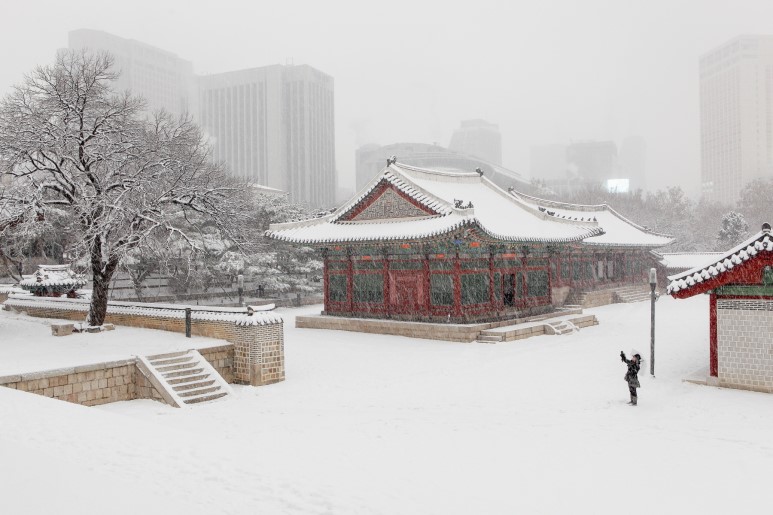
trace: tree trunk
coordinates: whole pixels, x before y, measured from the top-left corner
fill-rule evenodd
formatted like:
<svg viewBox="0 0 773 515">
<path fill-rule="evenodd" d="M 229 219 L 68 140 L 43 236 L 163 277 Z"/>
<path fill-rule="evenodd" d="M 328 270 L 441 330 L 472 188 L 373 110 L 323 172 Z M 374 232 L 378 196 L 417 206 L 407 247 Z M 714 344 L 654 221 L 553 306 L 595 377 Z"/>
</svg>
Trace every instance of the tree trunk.
<svg viewBox="0 0 773 515">
<path fill-rule="evenodd" d="M 87 322 L 89 326 L 100 326 L 104 324 L 107 310 L 109 289 L 110 282 L 119 262 L 116 257 L 110 257 L 106 263 L 103 261 L 101 247 L 101 240 L 97 237 L 91 248 L 92 290 L 92 295 Z"/>
<path fill-rule="evenodd" d="M 92 284 L 92 294 L 89 313 L 87 321 L 89 326 L 99 326 L 103 325 L 106 316 L 110 278 L 106 278 L 100 265 L 99 269 L 92 268 L 93 279 Z"/>
</svg>

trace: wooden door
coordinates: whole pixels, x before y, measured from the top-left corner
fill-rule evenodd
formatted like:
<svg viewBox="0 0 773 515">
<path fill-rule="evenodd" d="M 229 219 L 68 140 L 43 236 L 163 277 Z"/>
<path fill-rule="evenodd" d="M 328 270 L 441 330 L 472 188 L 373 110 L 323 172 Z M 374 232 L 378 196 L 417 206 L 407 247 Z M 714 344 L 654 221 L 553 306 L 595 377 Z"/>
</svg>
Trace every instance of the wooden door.
<svg viewBox="0 0 773 515">
<path fill-rule="evenodd" d="M 392 311 L 399 313 L 421 313 L 425 303 L 424 280 L 422 272 L 412 272 L 400 271 L 391 273 L 390 296 L 390 302 L 392 306 Z"/>
</svg>

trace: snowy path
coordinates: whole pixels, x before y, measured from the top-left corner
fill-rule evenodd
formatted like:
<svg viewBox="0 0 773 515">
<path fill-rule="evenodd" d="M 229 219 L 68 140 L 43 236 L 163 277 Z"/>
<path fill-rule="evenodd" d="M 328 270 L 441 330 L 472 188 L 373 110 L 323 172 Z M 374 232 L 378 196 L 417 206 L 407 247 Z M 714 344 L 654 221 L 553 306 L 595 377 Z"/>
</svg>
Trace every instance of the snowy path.
<svg viewBox="0 0 773 515">
<path fill-rule="evenodd" d="M 0 456 L 4 456 L 0 484 L 9 487 L 11 512 L 44 513 L 59 506 L 58 513 L 98 513 L 106 502 L 118 514 L 144 507 L 151 512 L 221 513 L 442 514 L 465 513 L 748 513 L 769 505 L 767 493 L 773 460 L 773 395 L 689 385 L 680 380 L 708 362 L 708 301 L 701 297 L 681 302 L 665 297 L 658 302 L 657 380 L 641 373 L 640 407 L 628 408 L 624 369 L 617 353 L 635 348 L 649 356 L 649 303 L 614 305 L 593 309 L 601 324 L 568 336 L 546 336 L 495 345 L 449 343 L 387 336 L 293 328 L 293 317 L 311 309 L 285 310 L 287 382 L 261 388 L 237 387 L 235 399 L 190 410 L 175 410 L 151 401 L 133 401 L 90 409 L 0 389 Z M 115 492 L 123 492 L 124 502 L 106 501 Z M 55 495 L 34 495 L 51 487 Z"/>
</svg>

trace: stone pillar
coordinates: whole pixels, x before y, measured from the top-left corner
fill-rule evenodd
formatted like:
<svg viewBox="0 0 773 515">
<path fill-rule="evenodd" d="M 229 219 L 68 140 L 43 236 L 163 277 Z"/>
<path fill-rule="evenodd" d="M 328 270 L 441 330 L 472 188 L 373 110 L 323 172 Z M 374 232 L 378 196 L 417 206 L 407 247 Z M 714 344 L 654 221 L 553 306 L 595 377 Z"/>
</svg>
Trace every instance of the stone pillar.
<svg viewBox="0 0 773 515">
<path fill-rule="evenodd" d="M 260 386 L 279 382 L 285 380 L 284 356 L 283 323 L 277 323 L 260 325 L 256 323 L 255 325 L 241 324 L 236 326 L 236 333 L 234 355 L 234 382 L 256 386 Z"/>
</svg>

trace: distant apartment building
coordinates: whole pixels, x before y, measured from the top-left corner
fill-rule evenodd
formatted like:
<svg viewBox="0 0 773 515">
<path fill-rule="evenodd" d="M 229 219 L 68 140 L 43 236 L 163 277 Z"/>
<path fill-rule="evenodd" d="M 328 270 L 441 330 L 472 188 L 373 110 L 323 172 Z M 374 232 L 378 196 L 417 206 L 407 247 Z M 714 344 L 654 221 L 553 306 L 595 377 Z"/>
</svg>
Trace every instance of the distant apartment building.
<svg viewBox="0 0 773 515">
<path fill-rule="evenodd" d="M 234 175 L 289 192 L 292 198 L 309 203 L 312 207 L 332 207 L 335 203 L 336 181 L 334 129 L 334 99 L 333 78 L 309 66 L 291 66 L 275 65 L 203 76 L 198 77 L 200 122 L 212 145 L 214 159 L 225 162 Z"/>
<path fill-rule="evenodd" d="M 119 90 L 129 90 L 145 99 L 149 110 L 153 111 L 163 109 L 176 116 L 186 113 L 195 114 L 196 108 L 195 102 L 196 94 L 192 63 L 181 58 L 170 52 L 135 40 L 122 38 L 102 31 L 86 29 L 79 29 L 68 33 L 68 47 L 74 50 L 89 49 L 95 51 L 108 51 L 115 59 L 115 69 L 121 73 L 116 85 Z"/>
<path fill-rule="evenodd" d="M 700 60 L 700 101 L 702 190 L 705 198 L 730 204 L 735 204 L 744 185 L 756 178 L 773 177 L 773 36 L 740 36 L 703 55 Z"/>
<path fill-rule="evenodd" d="M 453 151 L 458 153 L 476 157 L 497 165 L 502 165 L 502 140 L 498 125 L 479 119 L 461 121 L 461 127 L 455 130 L 453 134 L 448 148 Z"/>
<path fill-rule="evenodd" d="M 386 166 L 386 160 L 394 155 L 399 163 L 413 166 L 471 172 L 479 168 L 492 182 L 505 189 L 512 187 L 522 192 L 531 193 L 529 181 L 519 173 L 483 159 L 453 151 L 441 146 L 433 144 L 403 142 L 382 146 L 374 144 L 365 145 L 357 149 L 355 153 L 356 169 L 356 190 L 360 190 Z"/>
<path fill-rule="evenodd" d="M 646 188 L 645 169 L 646 147 L 644 141 L 641 137 L 636 136 L 624 139 L 619 152 L 616 143 L 612 141 L 583 141 L 566 145 L 556 144 L 533 146 L 530 150 L 530 172 L 532 180 L 559 196 L 568 196 L 583 189 L 591 187 L 602 187 L 612 191 L 623 192 Z"/>
<path fill-rule="evenodd" d="M 164 109 L 175 115 L 189 111 L 201 125 L 213 148 L 213 159 L 224 163 L 230 173 L 262 185 L 288 192 L 294 200 L 304 202 L 315 208 L 327 208 L 335 205 L 336 180 L 334 125 L 334 89 L 333 78 L 309 66 L 275 65 L 201 76 L 194 76 L 192 64 L 167 51 L 133 40 L 121 38 L 104 32 L 83 29 L 69 32 L 69 48 L 74 49 L 87 48 L 98 51 L 108 51 L 115 57 L 117 70 L 121 72 L 117 88 L 130 90 L 146 99 L 149 109 Z"/>
</svg>

